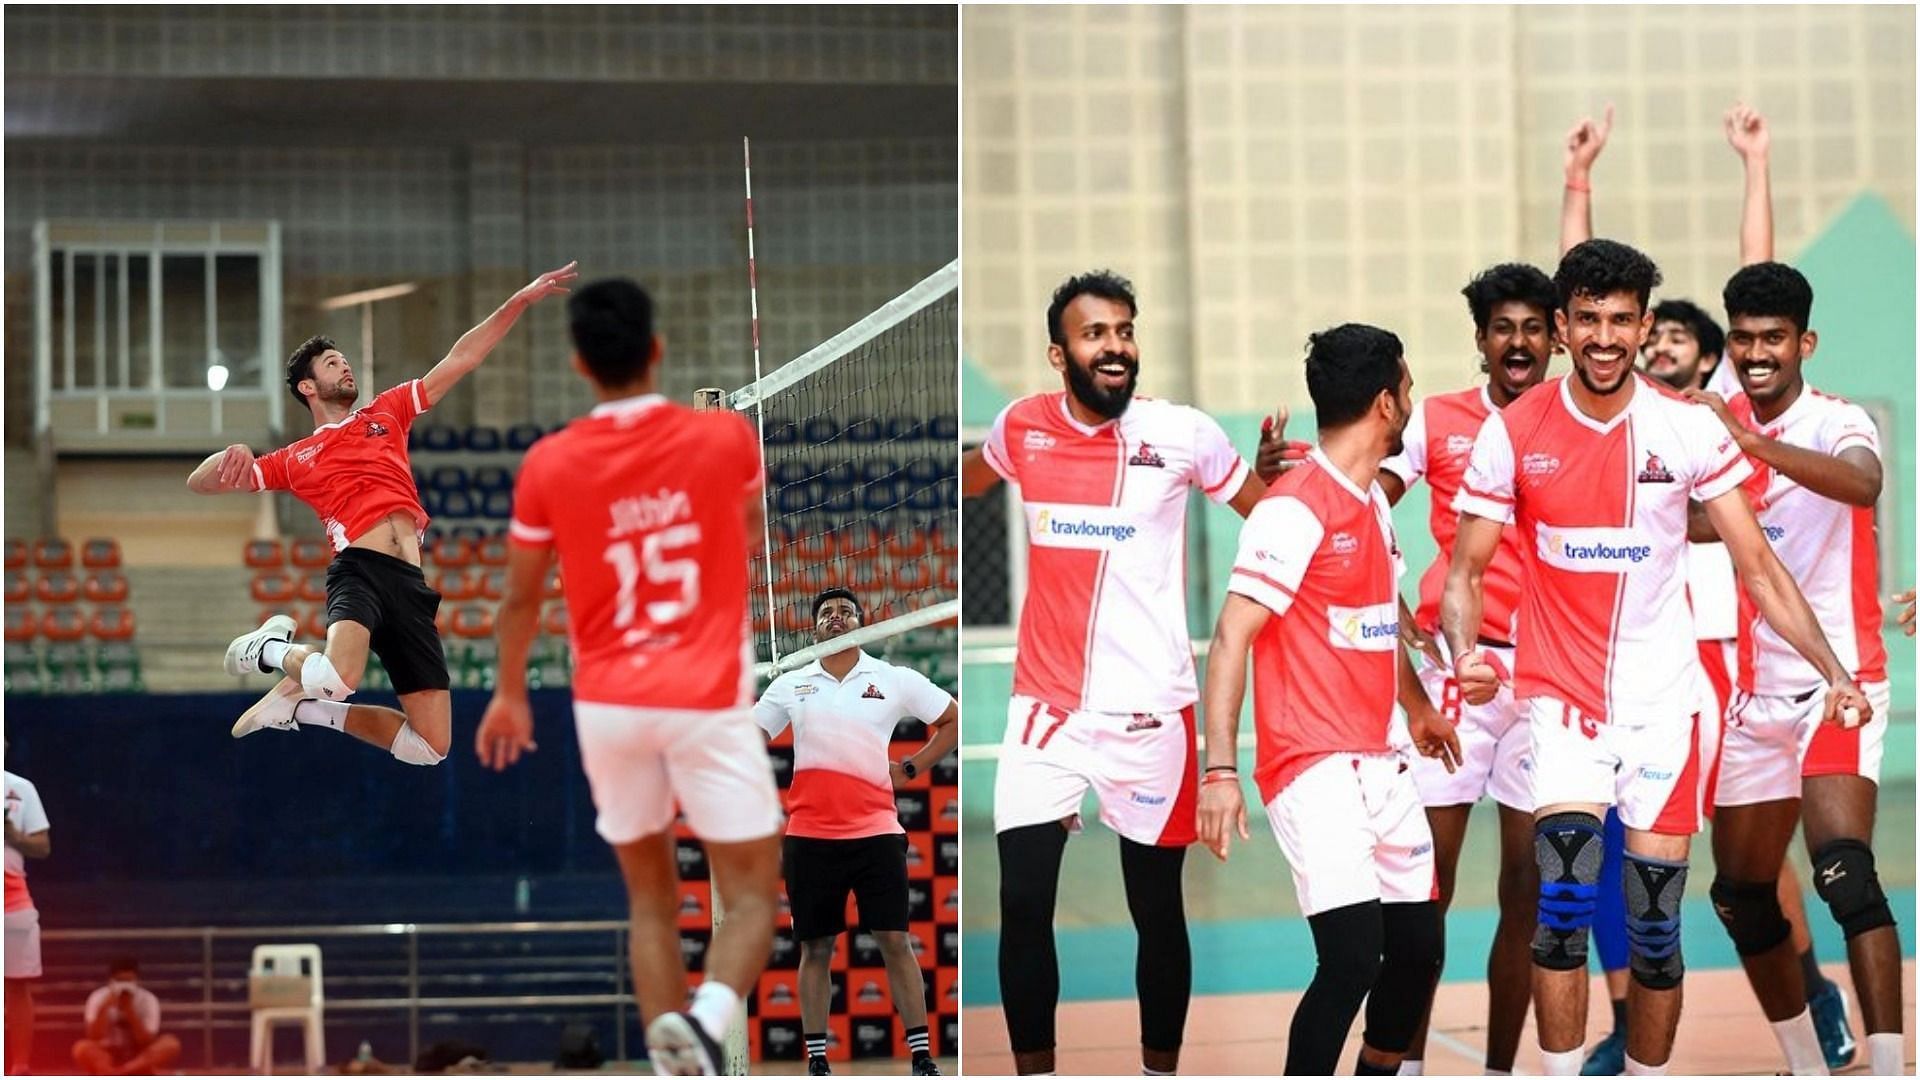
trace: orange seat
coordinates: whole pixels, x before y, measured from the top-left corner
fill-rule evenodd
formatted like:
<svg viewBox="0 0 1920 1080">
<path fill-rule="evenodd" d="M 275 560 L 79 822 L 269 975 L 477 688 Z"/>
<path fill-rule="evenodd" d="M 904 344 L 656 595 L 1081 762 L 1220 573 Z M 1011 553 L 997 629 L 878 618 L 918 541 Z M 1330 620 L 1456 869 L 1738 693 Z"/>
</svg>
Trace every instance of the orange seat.
<svg viewBox="0 0 1920 1080">
<path fill-rule="evenodd" d="M 479 593 L 483 598 L 494 601 L 502 600 L 505 596 L 507 573 L 505 569 L 495 567 L 479 572 Z"/>
<path fill-rule="evenodd" d="M 85 635 L 87 624 L 77 608 L 69 606 L 61 606 L 47 610 L 41 619 L 41 633 L 50 640 L 58 642 L 69 642 L 81 640 Z"/>
<path fill-rule="evenodd" d="M 84 542 L 81 553 L 82 567 L 89 569 L 113 569 L 121 566 L 121 552 L 117 541 L 109 538 L 90 538 Z"/>
<path fill-rule="evenodd" d="M 480 583 L 478 574 L 468 569 L 447 569 L 442 571 L 434 578 L 434 587 L 442 596 L 444 600 L 456 602 L 470 600 L 479 595 Z"/>
<path fill-rule="evenodd" d="M 25 540 L 18 538 L 8 538 L 6 542 L 5 561 L 5 568 L 9 570 L 18 570 L 26 567 L 29 560 L 29 549 Z"/>
<path fill-rule="evenodd" d="M 941 558 L 958 559 L 957 535 L 944 528 L 936 526 L 932 532 L 931 544 L 934 550 Z"/>
<path fill-rule="evenodd" d="M 32 580 L 28 574 L 16 569 L 8 569 L 5 575 L 5 600 L 8 605 L 23 603 L 29 600 L 32 594 Z"/>
<path fill-rule="evenodd" d="M 799 600 L 784 605 L 781 609 L 780 630 L 787 633 L 803 633 L 811 630 L 814 625 L 810 600 Z"/>
<path fill-rule="evenodd" d="M 298 591 L 298 584 L 292 575 L 283 570 L 267 570 L 255 574 L 250 583 L 250 595 L 256 603 L 274 605 L 285 604 L 295 599 Z"/>
<path fill-rule="evenodd" d="M 450 629 L 455 636 L 472 639 L 489 637 L 493 633 L 494 621 L 492 608 L 484 605 L 476 604 L 465 604 L 457 607 L 450 621 Z"/>
<path fill-rule="evenodd" d="M 80 594 L 80 583 L 73 573 L 61 570 L 41 574 L 35 585 L 35 595 L 42 603 L 57 604 L 76 602 Z"/>
<path fill-rule="evenodd" d="M 298 583 L 298 595 L 302 600 L 312 603 L 322 603 L 327 599 L 326 576 L 325 572 L 314 572 L 303 576 Z"/>
<path fill-rule="evenodd" d="M 505 537 L 496 535 L 479 544 L 475 551 L 476 558 L 480 564 L 491 567 L 506 566 L 508 559 L 508 543 Z"/>
<path fill-rule="evenodd" d="M 332 553 L 327 543 L 323 540 L 316 538 L 301 538 L 294 541 L 291 547 L 290 560 L 295 567 L 303 569 L 324 569 L 331 560 Z"/>
<path fill-rule="evenodd" d="M 65 569 L 73 567 L 74 555 L 72 545 L 63 538 L 42 538 L 33 545 L 33 564 L 42 569 Z"/>
<path fill-rule="evenodd" d="M 434 563 L 443 568 L 455 568 L 467 566 L 473 559 L 473 544 L 465 537 L 443 536 L 432 545 L 431 553 Z"/>
<path fill-rule="evenodd" d="M 277 539 L 256 539 L 248 542 L 245 548 L 244 561 L 246 566 L 256 569 L 278 568 L 285 565 L 286 555 L 282 542 Z"/>
<path fill-rule="evenodd" d="M 930 546 L 926 532 L 918 528 L 899 530 L 887 539 L 885 550 L 895 561 L 915 559 L 925 554 Z"/>
<path fill-rule="evenodd" d="M 328 620 L 325 605 L 307 609 L 304 617 L 299 618 L 299 633 L 307 639 L 324 642 L 327 636 Z"/>
<path fill-rule="evenodd" d="M 125 641 L 133 638 L 135 626 L 133 614 L 129 609 L 121 606 L 108 606 L 95 609 L 88 623 L 88 632 L 98 641 Z"/>
<path fill-rule="evenodd" d="M 8 606 L 5 610 L 5 640 L 11 642 L 24 642 L 33 640 L 39 633 L 39 621 L 32 609 L 24 606 Z"/>
<path fill-rule="evenodd" d="M 830 560 L 835 553 L 835 547 L 831 533 L 816 533 L 798 538 L 785 549 L 790 559 L 801 566 L 814 565 Z"/>
<path fill-rule="evenodd" d="M 562 604 L 549 606 L 544 613 L 542 621 L 542 627 L 546 633 L 565 638 L 568 628 L 567 608 Z"/>
<path fill-rule="evenodd" d="M 891 582 L 895 590 L 902 592 L 912 592 L 927 588 L 932 584 L 933 576 L 931 569 L 926 562 L 922 560 L 897 564 L 892 573 Z"/>
<path fill-rule="evenodd" d="M 101 570 L 88 574 L 83 585 L 83 594 L 89 602 L 100 604 L 116 604 L 125 602 L 129 593 L 129 584 L 125 574 L 117 570 Z"/>
<path fill-rule="evenodd" d="M 944 590 L 957 592 L 959 588 L 958 566 L 956 561 L 949 559 L 941 559 L 938 564 L 938 580 L 940 588 Z"/>
<path fill-rule="evenodd" d="M 888 581 L 888 575 L 876 560 L 872 562 L 854 562 L 843 565 L 840 576 L 842 583 L 847 587 L 863 595 L 883 586 Z"/>
<path fill-rule="evenodd" d="M 856 524 L 842 529 L 836 533 L 836 553 L 843 558 L 878 552 L 882 545 L 882 537 L 879 529 L 871 524 Z"/>
</svg>

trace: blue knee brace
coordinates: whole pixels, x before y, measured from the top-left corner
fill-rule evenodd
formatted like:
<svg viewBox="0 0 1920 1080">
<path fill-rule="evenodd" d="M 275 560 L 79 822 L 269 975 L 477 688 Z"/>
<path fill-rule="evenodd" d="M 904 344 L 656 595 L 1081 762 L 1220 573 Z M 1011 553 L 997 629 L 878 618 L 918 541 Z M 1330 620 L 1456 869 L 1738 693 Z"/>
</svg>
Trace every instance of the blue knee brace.
<svg viewBox="0 0 1920 1080">
<path fill-rule="evenodd" d="M 1586 966 L 1588 932 L 1594 921 L 1603 847 L 1600 819 L 1584 812 L 1564 812 L 1548 816 L 1536 824 L 1536 856 L 1540 877 L 1539 920 L 1532 948 L 1535 965 L 1552 970 L 1578 970 Z"/>
<path fill-rule="evenodd" d="M 1680 937 L 1680 914 L 1688 867 L 1687 862 L 1654 859 L 1626 852 L 1623 871 L 1631 973 L 1634 979 L 1650 989 L 1670 989 L 1680 984 L 1684 971 Z"/>
</svg>

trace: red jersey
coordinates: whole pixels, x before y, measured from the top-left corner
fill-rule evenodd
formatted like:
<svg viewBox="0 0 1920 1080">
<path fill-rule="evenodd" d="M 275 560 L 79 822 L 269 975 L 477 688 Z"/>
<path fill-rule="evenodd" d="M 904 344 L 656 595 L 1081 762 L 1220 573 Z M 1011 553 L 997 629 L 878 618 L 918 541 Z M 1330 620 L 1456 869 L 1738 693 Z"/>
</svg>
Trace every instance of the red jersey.
<svg viewBox="0 0 1920 1080">
<path fill-rule="evenodd" d="M 1398 476 L 1407 489 L 1424 476 L 1430 489 L 1430 529 L 1438 547 L 1436 559 L 1421 577 L 1415 624 L 1432 636 L 1439 633 L 1439 609 L 1460 517 L 1452 506 L 1470 459 L 1476 437 L 1486 418 L 1496 410 L 1485 386 L 1462 391 L 1425 398 L 1417 405 L 1405 431 L 1403 452 L 1382 462 L 1382 469 Z M 1509 523 L 1484 574 L 1482 637 L 1508 644 L 1513 643 L 1521 590 L 1521 552 L 1519 530 Z"/>
<path fill-rule="evenodd" d="M 1362 492 L 1315 447 L 1304 464 L 1284 474 L 1248 516 L 1227 588 L 1268 608 L 1274 615 L 1254 639 L 1252 664 L 1257 745 L 1255 778 L 1265 804 L 1316 761 L 1337 752 L 1385 752 L 1397 694 L 1399 635 L 1397 577 L 1404 570 L 1385 496 L 1377 484 Z"/>
<path fill-rule="evenodd" d="M 748 605 L 749 548 L 742 513 L 744 498 L 762 482 L 760 448 L 753 430 L 730 412 L 698 412 L 653 394 L 599 404 L 587 415 L 529 449 L 516 482 L 510 538 L 516 545 L 556 548 L 567 600 L 569 636 L 575 660 L 573 693 L 582 702 L 666 709 L 721 710 L 749 705 L 754 681 Z"/>
<path fill-rule="evenodd" d="M 414 517 L 417 532 L 424 533 L 428 520 L 412 476 L 406 437 L 413 421 L 429 408 L 421 380 L 413 380 L 388 389 L 343 419 L 320 427 L 307 437 L 256 459 L 254 470 L 255 490 L 288 490 L 319 515 L 334 551 L 340 552 L 390 514 L 404 509 Z"/>
</svg>

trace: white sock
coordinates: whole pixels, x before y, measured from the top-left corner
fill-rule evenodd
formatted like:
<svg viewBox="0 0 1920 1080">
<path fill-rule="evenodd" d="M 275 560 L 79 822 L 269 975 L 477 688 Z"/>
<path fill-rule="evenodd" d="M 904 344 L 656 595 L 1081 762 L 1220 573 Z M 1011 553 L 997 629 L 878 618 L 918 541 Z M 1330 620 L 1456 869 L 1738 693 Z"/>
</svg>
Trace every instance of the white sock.
<svg viewBox="0 0 1920 1080">
<path fill-rule="evenodd" d="M 1577 1048 L 1563 1052 L 1552 1052 L 1541 1048 L 1542 1063 L 1542 1074 L 1549 1076 L 1579 1076 L 1583 1058 L 1582 1048 Z"/>
<path fill-rule="evenodd" d="M 281 668 L 286 654 L 293 645 L 290 641 L 270 640 L 263 645 L 260 655 L 260 663 L 267 668 Z M 286 674 L 296 674 L 287 670 Z"/>
<path fill-rule="evenodd" d="M 1630 1055 L 1626 1055 L 1624 1074 L 1629 1075 L 1663 1076 L 1667 1074 L 1667 1064 L 1649 1065 L 1638 1062 Z"/>
<path fill-rule="evenodd" d="M 1512 1076 L 1511 1070 L 1502 1070 L 1488 1068 L 1484 1075 L 1493 1076 Z"/>
<path fill-rule="evenodd" d="M 1141 1075 L 1146 1076 L 1171 1076 L 1176 1075 L 1174 1072 L 1157 1070 L 1151 1068 L 1143 1064 L 1141 1068 Z"/>
<path fill-rule="evenodd" d="M 348 702 L 316 699 L 304 699 L 296 705 L 293 716 L 296 722 L 304 725 L 324 727 L 344 731 L 344 722 L 351 707 Z"/>
<path fill-rule="evenodd" d="M 1396 1075 L 1405 1076 L 1424 1076 L 1424 1062 L 1420 1059 L 1406 1058 L 1400 1063 Z"/>
<path fill-rule="evenodd" d="M 1796 1076 L 1827 1075 L 1828 1071 L 1809 1008 L 1796 1016 L 1770 1025 L 1780 1046 L 1791 1074 Z"/>
<path fill-rule="evenodd" d="M 1871 1071 L 1876 1076 L 1905 1075 L 1903 1035 L 1899 1032 L 1869 1033 L 1867 1039 Z"/>
<path fill-rule="evenodd" d="M 714 1041 L 724 1043 L 730 1028 L 738 1016 L 741 1005 L 740 998 L 732 988 L 716 980 L 709 980 L 701 983 L 695 992 L 688 1012 Z"/>
</svg>

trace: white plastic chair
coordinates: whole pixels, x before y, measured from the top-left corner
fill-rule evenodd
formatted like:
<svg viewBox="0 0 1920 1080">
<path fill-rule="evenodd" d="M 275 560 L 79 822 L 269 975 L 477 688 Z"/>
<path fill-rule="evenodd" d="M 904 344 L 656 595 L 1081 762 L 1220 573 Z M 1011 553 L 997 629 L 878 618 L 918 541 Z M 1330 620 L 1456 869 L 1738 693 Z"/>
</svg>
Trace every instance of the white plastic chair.
<svg viewBox="0 0 1920 1080">
<path fill-rule="evenodd" d="M 255 1073 L 272 1074 L 272 1026 L 295 1021 L 303 1025 L 306 1072 L 317 1073 L 325 1062 L 321 950 L 317 944 L 268 944 L 254 947 L 249 976 L 249 1000 L 252 1007 L 249 1063 Z"/>
</svg>

